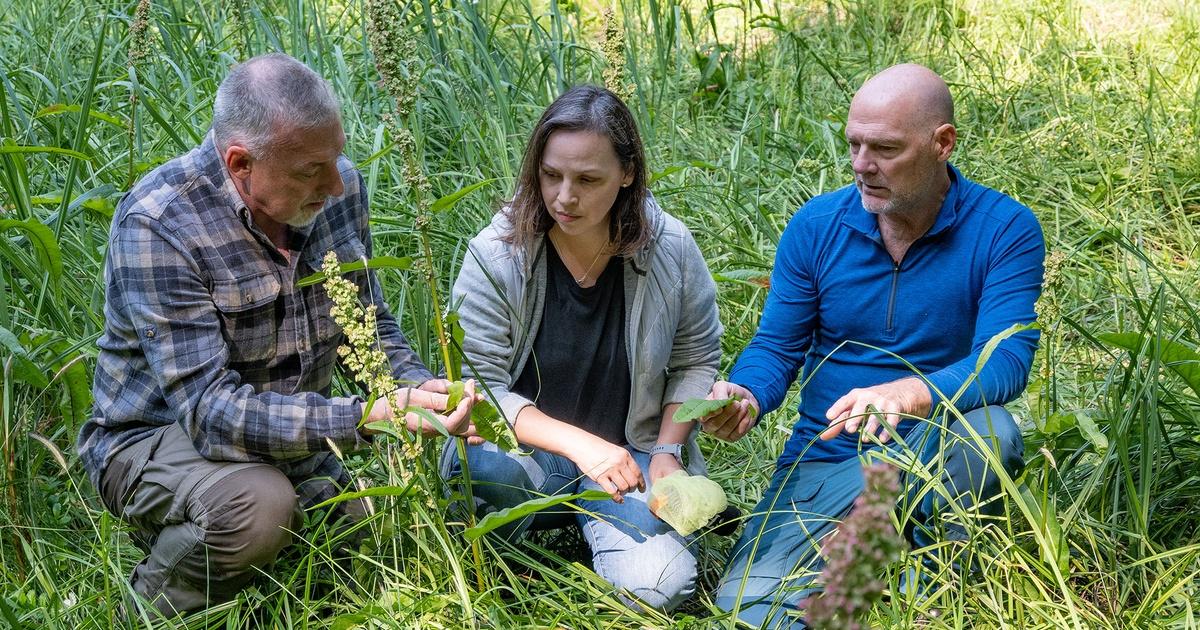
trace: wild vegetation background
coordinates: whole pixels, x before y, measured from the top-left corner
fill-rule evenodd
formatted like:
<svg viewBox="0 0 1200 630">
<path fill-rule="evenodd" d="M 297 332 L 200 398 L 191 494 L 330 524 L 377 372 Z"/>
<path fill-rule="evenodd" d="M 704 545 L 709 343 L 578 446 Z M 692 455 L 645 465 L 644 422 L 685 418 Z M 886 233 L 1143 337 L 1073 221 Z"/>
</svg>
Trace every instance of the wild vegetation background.
<svg viewBox="0 0 1200 630">
<path fill-rule="evenodd" d="M 1029 389 L 1012 407 L 1025 424 L 1029 467 L 1007 490 L 1008 517 L 993 527 L 969 526 L 979 571 L 944 564 L 928 599 L 891 594 L 869 617 L 881 627 L 1169 628 L 1200 626 L 1200 510 L 1198 251 L 1200 229 L 1200 5 L 1186 0 L 826 0 L 822 2 L 616 0 L 612 32 L 624 35 L 624 48 L 605 44 L 601 3 L 528 0 L 311 1 L 307 0 L 0 0 L 0 489 L 0 628 L 145 627 L 150 617 L 121 617 L 126 576 L 139 556 L 121 525 L 102 511 L 71 448 L 90 406 L 90 376 L 103 316 L 102 262 L 113 205 L 139 175 L 197 144 L 207 129 L 213 92 L 230 65 L 257 53 L 283 49 L 328 77 L 343 100 L 348 155 L 362 166 L 370 189 L 377 254 L 422 256 L 414 219 L 428 201 L 485 180 L 490 182 L 429 224 L 437 284 L 445 296 L 466 244 L 510 191 L 524 140 L 541 109 L 570 84 L 604 81 L 604 71 L 624 62 L 630 104 L 642 124 L 659 201 L 692 228 L 719 283 L 727 366 L 754 332 L 777 239 L 788 219 L 805 200 L 851 181 L 842 128 L 850 95 L 866 76 L 897 61 L 923 62 L 946 77 L 956 98 L 960 141 L 954 162 L 971 178 L 1011 194 L 1035 210 L 1048 236 L 1050 271 L 1041 309 L 1043 340 Z M 257 586 L 226 606 L 166 625 L 180 627 L 690 627 L 731 626 L 708 598 L 729 540 L 704 536 L 702 591 L 674 616 L 628 612 L 592 572 L 571 535 L 542 536 L 532 547 L 483 544 L 477 564 L 457 522 L 447 521 L 429 444 L 417 458 L 386 445 L 351 458 L 357 472 L 381 486 L 414 475 L 417 495 L 377 499 L 367 541 L 339 562 L 316 515 L 306 535 Z M 744 509 L 759 497 L 792 419 L 781 410 L 736 445 L 705 441 L 713 476 Z M 385 290 L 409 337 L 432 366 L 440 363 L 425 273 L 386 273 Z M 399 50 L 398 76 L 414 100 L 398 104 L 381 89 L 370 42 L 381 34 Z M 889 584 L 924 555 L 915 552 L 889 573 Z M 419 168 L 426 185 L 404 174 L 405 163 Z"/>
</svg>

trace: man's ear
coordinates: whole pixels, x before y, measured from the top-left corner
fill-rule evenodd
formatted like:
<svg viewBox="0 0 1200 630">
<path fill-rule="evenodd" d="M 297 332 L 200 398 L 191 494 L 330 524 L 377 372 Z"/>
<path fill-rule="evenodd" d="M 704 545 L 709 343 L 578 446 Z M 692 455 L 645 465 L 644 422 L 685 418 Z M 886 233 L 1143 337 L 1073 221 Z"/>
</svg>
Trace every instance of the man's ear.
<svg viewBox="0 0 1200 630">
<path fill-rule="evenodd" d="M 225 151 L 223 156 L 225 164 L 230 174 L 237 179 L 244 179 L 249 177 L 254 161 L 254 159 L 245 147 L 235 144 L 231 144 Z"/>
<path fill-rule="evenodd" d="M 948 161 L 957 141 L 957 131 L 953 124 L 946 123 L 939 126 L 934 132 L 932 140 L 936 152 L 940 161 L 944 162 Z"/>
</svg>

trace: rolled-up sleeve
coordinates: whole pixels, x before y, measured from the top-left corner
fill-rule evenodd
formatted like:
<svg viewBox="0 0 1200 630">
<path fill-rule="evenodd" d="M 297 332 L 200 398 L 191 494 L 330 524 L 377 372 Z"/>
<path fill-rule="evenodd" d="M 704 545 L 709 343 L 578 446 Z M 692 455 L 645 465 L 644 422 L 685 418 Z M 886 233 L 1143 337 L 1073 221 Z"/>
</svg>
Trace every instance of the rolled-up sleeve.
<svg viewBox="0 0 1200 630">
<path fill-rule="evenodd" d="M 222 333 L 222 322 L 212 295 L 196 263 L 174 237 L 156 221 L 142 214 L 131 213 L 117 226 L 111 242 L 109 280 L 118 308 L 128 319 L 147 364 L 139 373 L 148 401 L 159 392 L 194 441 L 200 454 L 211 460 L 272 462 L 293 459 L 328 450 L 327 438 L 340 448 L 352 449 L 365 444 L 357 431 L 361 402 L 358 398 L 327 398 L 314 393 L 287 395 L 269 391 L 256 393 L 252 385 L 242 383 L 239 373 L 229 369 L 230 348 Z"/>
</svg>

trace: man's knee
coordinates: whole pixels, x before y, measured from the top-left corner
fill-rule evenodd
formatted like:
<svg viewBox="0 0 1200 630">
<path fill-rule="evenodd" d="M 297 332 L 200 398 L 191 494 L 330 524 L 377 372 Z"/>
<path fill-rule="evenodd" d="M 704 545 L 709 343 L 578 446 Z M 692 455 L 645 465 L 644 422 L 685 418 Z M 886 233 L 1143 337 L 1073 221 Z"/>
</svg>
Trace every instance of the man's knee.
<svg viewBox="0 0 1200 630">
<path fill-rule="evenodd" d="M 965 414 L 962 421 L 953 423 L 950 428 L 957 441 L 969 450 L 978 452 L 983 447 L 995 453 L 1010 475 L 1017 475 L 1023 467 L 1024 444 L 1023 438 L 1014 418 L 1004 407 L 995 405 L 975 409 Z M 982 438 L 982 442 L 977 442 L 972 432 Z M 969 431 L 965 425 L 969 425 Z"/>
<path fill-rule="evenodd" d="M 279 552 L 291 542 L 292 533 L 299 525 L 297 517 L 297 497 L 291 481 L 273 466 L 263 465 L 235 472 L 209 488 L 199 499 L 208 511 L 209 517 L 203 524 L 210 560 L 222 572 L 235 572 L 253 567 L 261 567 L 273 561 Z"/>
</svg>

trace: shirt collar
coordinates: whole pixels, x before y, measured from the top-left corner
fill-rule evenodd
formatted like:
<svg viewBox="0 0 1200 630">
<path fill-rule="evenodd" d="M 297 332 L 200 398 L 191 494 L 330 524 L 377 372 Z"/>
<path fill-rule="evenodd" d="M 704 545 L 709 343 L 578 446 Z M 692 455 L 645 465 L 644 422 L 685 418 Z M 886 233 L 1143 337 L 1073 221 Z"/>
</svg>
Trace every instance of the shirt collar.
<svg viewBox="0 0 1200 630">
<path fill-rule="evenodd" d="M 254 223 L 251 213 L 237 189 L 226 167 L 222 156 L 215 142 L 214 132 L 210 130 L 206 135 L 200 147 L 198 160 L 201 171 L 208 174 L 213 184 L 228 201 L 228 206 L 247 228 L 260 234 L 261 232 Z M 288 226 L 290 247 L 294 246 L 298 250 L 307 242 L 315 224 L 321 221 L 319 216 L 318 220 L 304 227 Z"/>
<path fill-rule="evenodd" d="M 953 227 L 957 219 L 961 188 L 960 184 L 961 174 L 953 165 L 947 163 L 950 185 L 934 223 L 922 238 L 937 235 Z M 861 195 L 856 188 L 852 195 L 852 206 L 845 214 L 842 223 L 878 242 L 881 239 L 876 215 L 865 210 L 861 202 Z"/>
</svg>

